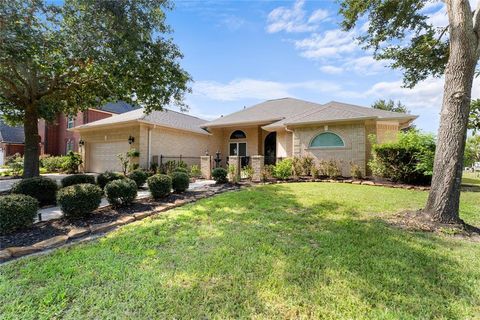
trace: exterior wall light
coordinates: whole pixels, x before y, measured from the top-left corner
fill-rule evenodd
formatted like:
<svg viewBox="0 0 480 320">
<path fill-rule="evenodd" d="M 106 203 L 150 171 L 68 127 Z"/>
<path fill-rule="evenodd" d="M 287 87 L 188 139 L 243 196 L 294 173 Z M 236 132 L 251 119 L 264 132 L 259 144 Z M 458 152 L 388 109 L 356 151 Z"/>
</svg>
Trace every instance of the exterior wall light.
<svg viewBox="0 0 480 320">
<path fill-rule="evenodd" d="M 80 147 L 83 147 L 85 145 L 85 141 L 82 139 L 80 139 L 79 142 L 78 141 Z"/>
<path fill-rule="evenodd" d="M 128 141 L 128 142 L 130 145 L 134 143 L 135 139 L 133 136 L 129 136 Z"/>
</svg>

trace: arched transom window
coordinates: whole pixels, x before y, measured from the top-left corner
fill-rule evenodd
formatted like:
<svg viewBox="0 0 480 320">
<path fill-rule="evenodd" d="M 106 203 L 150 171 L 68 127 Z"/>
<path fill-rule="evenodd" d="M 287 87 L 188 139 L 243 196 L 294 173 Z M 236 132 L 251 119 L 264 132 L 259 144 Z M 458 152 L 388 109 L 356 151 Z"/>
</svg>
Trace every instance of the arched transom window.
<svg viewBox="0 0 480 320">
<path fill-rule="evenodd" d="M 343 147 L 345 146 L 344 142 L 341 137 L 334 133 L 330 132 L 325 132 L 318 135 L 313 139 L 312 140 L 310 144 L 310 147 L 316 148 L 333 147 Z"/>
<path fill-rule="evenodd" d="M 235 131 L 231 134 L 230 139 L 244 139 L 246 138 L 246 134 L 242 131 L 241 130 L 237 130 Z"/>
</svg>

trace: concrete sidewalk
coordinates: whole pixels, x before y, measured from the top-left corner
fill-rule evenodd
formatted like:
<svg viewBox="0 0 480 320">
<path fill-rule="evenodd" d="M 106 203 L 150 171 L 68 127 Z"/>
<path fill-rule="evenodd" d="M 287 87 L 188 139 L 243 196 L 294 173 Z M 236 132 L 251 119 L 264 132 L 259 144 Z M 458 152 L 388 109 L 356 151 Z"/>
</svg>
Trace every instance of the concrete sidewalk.
<svg viewBox="0 0 480 320">
<path fill-rule="evenodd" d="M 53 206 L 55 207 L 50 207 L 38 210 L 38 214 L 41 216 L 41 221 L 46 221 L 61 218 L 63 214 L 59 206 Z M 205 188 L 213 184 L 215 184 L 215 180 L 201 180 L 189 184 L 189 191 Z M 143 190 L 138 190 L 137 199 L 141 199 L 145 198 L 150 197 L 150 191 L 141 189 Z M 100 208 L 104 207 L 109 205 L 107 200 L 103 197 L 101 201 Z M 35 222 L 39 222 L 37 215 Z"/>
</svg>

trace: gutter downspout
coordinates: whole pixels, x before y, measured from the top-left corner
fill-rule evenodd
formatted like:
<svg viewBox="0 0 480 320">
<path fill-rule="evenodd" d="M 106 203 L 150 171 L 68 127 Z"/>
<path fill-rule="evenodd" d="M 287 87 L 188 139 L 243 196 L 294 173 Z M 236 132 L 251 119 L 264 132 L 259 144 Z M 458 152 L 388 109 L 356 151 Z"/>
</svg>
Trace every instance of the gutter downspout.
<svg viewBox="0 0 480 320">
<path fill-rule="evenodd" d="M 147 164 L 148 168 L 147 169 L 149 170 L 151 166 L 151 128 L 148 129 L 147 144 Z"/>
</svg>

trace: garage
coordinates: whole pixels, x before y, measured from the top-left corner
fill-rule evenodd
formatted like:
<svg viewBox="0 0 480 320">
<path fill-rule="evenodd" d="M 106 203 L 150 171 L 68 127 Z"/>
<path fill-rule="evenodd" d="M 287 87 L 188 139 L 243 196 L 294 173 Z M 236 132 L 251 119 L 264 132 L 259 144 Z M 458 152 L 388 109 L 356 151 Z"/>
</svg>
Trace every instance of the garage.
<svg viewBox="0 0 480 320">
<path fill-rule="evenodd" d="M 104 172 L 108 170 L 113 171 L 122 171 L 121 165 L 119 160 L 117 156 L 118 154 L 127 152 L 130 148 L 128 141 L 110 141 L 108 142 L 94 142 L 90 143 L 89 148 L 89 156 L 87 166 L 88 166 L 87 170 L 90 172 L 94 172 L 99 173 Z"/>
</svg>

